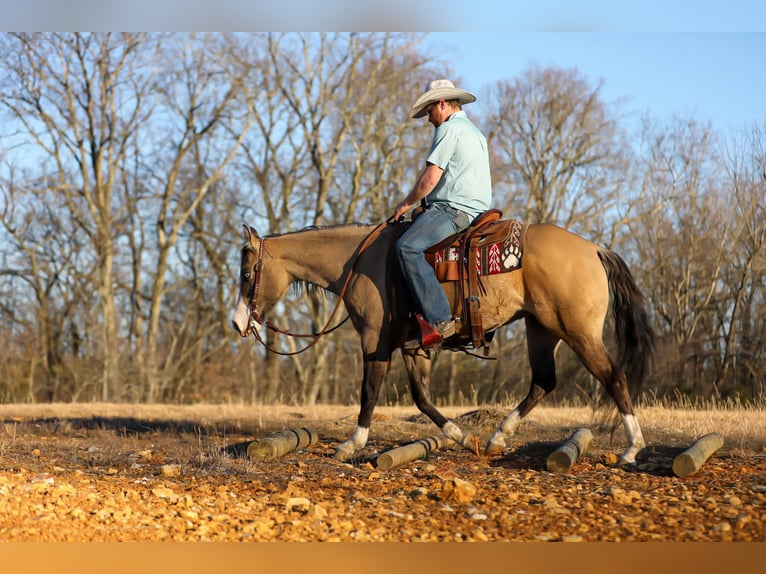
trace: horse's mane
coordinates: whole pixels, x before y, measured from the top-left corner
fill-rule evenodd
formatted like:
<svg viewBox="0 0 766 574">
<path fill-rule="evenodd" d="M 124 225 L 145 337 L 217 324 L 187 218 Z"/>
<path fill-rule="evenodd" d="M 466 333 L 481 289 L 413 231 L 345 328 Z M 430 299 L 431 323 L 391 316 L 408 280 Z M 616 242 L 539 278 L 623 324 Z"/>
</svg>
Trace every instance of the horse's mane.
<svg viewBox="0 0 766 574">
<path fill-rule="evenodd" d="M 296 281 L 292 283 L 292 290 L 295 295 L 300 295 L 303 291 L 312 298 L 316 297 L 327 298 L 327 291 L 323 288 L 306 281 Z"/>
<path fill-rule="evenodd" d="M 293 230 L 284 232 L 272 233 L 263 237 L 263 239 L 286 237 L 303 233 L 319 231 L 344 230 L 364 228 L 369 227 L 374 224 L 361 222 L 350 222 L 352 223 L 347 223 L 323 225 L 309 225 L 297 230 Z M 247 240 L 242 242 L 241 249 L 249 248 L 249 244 Z"/>
<path fill-rule="evenodd" d="M 371 226 L 373 224 L 358 222 L 350 222 L 352 223 L 347 223 L 323 225 L 310 225 L 297 230 L 295 230 L 279 233 L 274 233 L 266 236 L 266 238 L 271 238 L 287 236 L 308 232 L 319 231 L 343 230 L 363 228 Z"/>
</svg>

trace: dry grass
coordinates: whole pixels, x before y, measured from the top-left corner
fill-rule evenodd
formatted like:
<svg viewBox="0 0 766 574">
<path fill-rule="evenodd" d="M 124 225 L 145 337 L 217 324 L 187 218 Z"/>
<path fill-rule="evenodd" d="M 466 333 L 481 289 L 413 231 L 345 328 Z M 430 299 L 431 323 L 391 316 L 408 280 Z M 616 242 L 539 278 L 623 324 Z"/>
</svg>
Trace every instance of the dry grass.
<svg viewBox="0 0 766 574">
<path fill-rule="evenodd" d="M 145 405 L 98 403 L 66 404 L 0 404 L 0 420 L 4 425 L 3 439 L 8 440 L 13 432 L 13 422 L 35 419 L 54 419 L 59 428 L 67 424 L 67 419 L 123 419 L 135 421 L 162 421 L 182 425 L 218 428 L 223 433 L 228 429 L 232 432 L 248 433 L 311 424 L 340 436 L 350 433 L 355 424 L 358 407 L 333 405 L 299 406 L 271 405 Z M 766 410 L 735 405 L 704 408 L 677 408 L 656 405 L 642 407 L 637 413 L 648 442 L 659 444 L 679 444 L 711 432 L 717 432 L 724 436 L 728 447 L 751 452 L 762 452 L 766 445 Z M 581 426 L 591 426 L 604 432 L 603 415 L 587 407 L 543 406 L 536 408 L 522 424 L 535 431 L 561 432 Z M 424 436 L 436 433 L 436 428 L 428 423 L 414 406 L 379 406 L 375 412 L 373 431 L 395 428 Z M 440 407 L 445 415 L 481 432 L 490 432 L 513 405 L 480 407 Z M 470 413 L 481 414 L 481 418 L 471 417 Z M 619 428 L 615 436 L 623 436 Z"/>
</svg>

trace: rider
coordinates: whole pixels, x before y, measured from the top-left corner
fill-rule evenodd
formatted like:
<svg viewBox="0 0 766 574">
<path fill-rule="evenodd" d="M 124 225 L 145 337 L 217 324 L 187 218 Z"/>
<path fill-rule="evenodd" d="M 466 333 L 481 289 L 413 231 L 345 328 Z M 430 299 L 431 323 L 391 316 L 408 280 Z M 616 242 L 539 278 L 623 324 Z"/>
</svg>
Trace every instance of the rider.
<svg viewBox="0 0 766 574">
<path fill-rule="evenodd" d="M 492 196 L 488 149 L 485 137 L 462 110 L 462 105 L 476 101 L 473 94 L 455 87 L 451 81 L 444 79 L 431 81 L 425 91 L 416 101 L 411 110 L 412 119 L 427 116 L 435 131 L 426 165 L 409 194 L 395 207 L 393 218 L 397 222 L 419 201 L 425 208 L 396 243 L 396 252 L 410 291 L 426 319 L 441 337 L 440 342 L 456 332 L 449 302 L 432 269 L 425 259 L 424 251 L 449 236 L 466 229 L 478 215 L 489 209 Z M 405 342 L 405 347 L 419 346 L 418 340 Z"/>
</svg>

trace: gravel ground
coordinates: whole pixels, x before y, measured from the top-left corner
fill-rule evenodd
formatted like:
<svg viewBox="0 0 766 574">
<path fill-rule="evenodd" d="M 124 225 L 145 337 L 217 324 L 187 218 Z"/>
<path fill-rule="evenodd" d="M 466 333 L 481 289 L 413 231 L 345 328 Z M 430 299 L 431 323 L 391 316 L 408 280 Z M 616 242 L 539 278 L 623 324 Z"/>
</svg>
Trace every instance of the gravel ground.
<svg viewBox="0 0 766 574">
<path fill-rule="evenodd" d="M 153 418 L 72 414 L 0 415 L 0 541 L 650 541 L 764 541 L 766 537 L 766 451 L 761 444 L 725 445 L 694 474 L 681 479 L 672 474 L 672 461 L 695 437 L 662 435 L 662 446 L 652 443 L 653 433 L 644 429 L 651 446 L 641 452 L 635 469 L 614 468 L 613 463 L 624 446 L 595 430 L 593 445 L 567 473 L 550 473 L 546 467 L 546 456 L 571 433 L 572 427 L 525 422 L 504 456 L 485 459 L 453 445 L 431 453 L 427 458 L 383 471 L 375 466 L 377 453 L 436 433 L 435 427 L 415 417 L 377 417 L 368 447 L 350 464 L 333 460 L 334 447 L 353 429 L 353 418 L 315 420 L 297 408 L 291 416 L 277 420 L 189 422 L 188 415 Z M 258 464 L 236 454 L 247 442 L 281 428 L 316 428 L 320 441 L 306 449 Z M 495 412 L 476 410 L 461 422 L 485 438 L 496 422 Z"/>
</svg>

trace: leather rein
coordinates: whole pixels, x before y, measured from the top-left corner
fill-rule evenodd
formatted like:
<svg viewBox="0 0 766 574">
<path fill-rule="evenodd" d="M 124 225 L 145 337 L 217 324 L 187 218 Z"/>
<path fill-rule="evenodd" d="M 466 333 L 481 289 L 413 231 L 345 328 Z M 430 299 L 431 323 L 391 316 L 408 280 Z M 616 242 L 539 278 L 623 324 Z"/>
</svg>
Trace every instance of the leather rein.
<svg viewBox="0 0 766 574">
<path fill-rule="evenodd" d="M 258 251 L 258 259 L 254 269 L 255 276 L 253 288 L 249 304 L 251 329 L 257 341 L 269 351 L 282 356 L 290 356 L 299 354 L 307 350 L 317 343 L 319 338 L 340 328 L 350 317 L 348 314 L 340 323 L 331 328 L 328 328 L 338 310 L 353 276 L 356 263 L 361 255 L 386 226 L 393 221 L 393 217 L 377 225 L 367 236 L 360 246 L 338 297 L 334 308 L 324 327 L 318 333 L 306 334 L 296 333 L 282 329 L 267 320 L 262 320 L 260 313 L 257 308 L 257 298 L 260 286 L 260 282 L 263 265 L 264 245 L 267 237 L 261 238 Z M 290 352 L 279 351 L 268 344 L 261 336 L 258 329 L 251 325 L 256 322 L 278 333 L 297 338 L 309 338 L 313 339 L 307 346 L 299 350 Z"/>
</svg>

